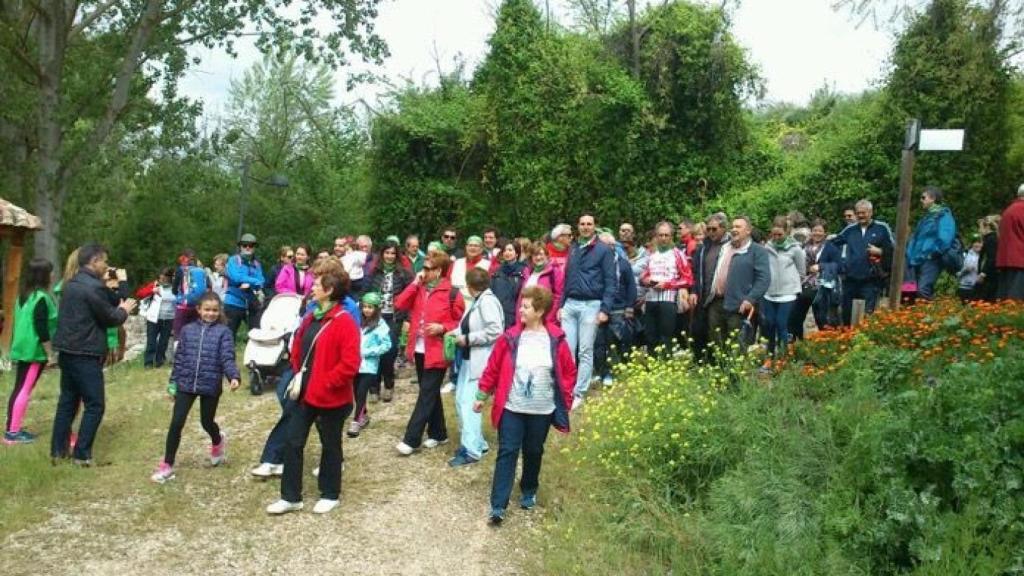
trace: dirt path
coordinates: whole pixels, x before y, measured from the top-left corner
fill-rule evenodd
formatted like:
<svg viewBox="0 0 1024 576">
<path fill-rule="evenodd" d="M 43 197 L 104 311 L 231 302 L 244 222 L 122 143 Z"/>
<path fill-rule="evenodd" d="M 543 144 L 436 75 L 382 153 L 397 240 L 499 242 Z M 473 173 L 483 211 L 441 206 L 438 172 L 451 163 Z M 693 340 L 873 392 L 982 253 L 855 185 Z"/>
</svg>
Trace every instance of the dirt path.
<svg viewBox="0 0 1024 576">
<path fill-rule="evenodd" d="M 394 403 L 371 405 L 372 425 L 357 439 L 344 439 L 345 465 L 341 507 L 326 516 L 315 516 L 308 511 L 317 496 L 315 480 L 309 473 L 320 453 L 314 430 L 306 452 L 305 511 L 280 517 L 268 517 L 262 509 L 278 497 L 278 481 L 258 481 L 248 474 L 279 411 L 272 394 L 254 398 L 241 391 L 224 395 L 218 419 L 229 437 L 228 464 L 215 470 L 205 466 L 208 442 L 198 426 L 198 408 L 191 414 L 176 467 L 177 478 L 162 487 L 147 480 L 161 450 L 170 408 L 158 390 L 140 392 L 142 404 L 153 406 L 120 413 L 110 409 L 101 433 L 113 444 L 126 446 L 108 466 L 70 472 L 77 475 L 66 496 L 45 506 L 44 520 L 4 536 L 0 552 L 4 574 L 464 574 L 522 574 L 525 534 L 539 526 L 543 509 L 528 513 L 515 510 L 499 531 L 485 525 L 493 456 L 470 468 L 454 470 L 446 466 L 452 444 L 403 458 L 393 451 L 415 400 L 414 386 L 402 380 Z M 455 441 L 454 414 L 449 413 L 449 429 Z M 453 408 L 448 395 L 445 410 Z"/>
</svg>

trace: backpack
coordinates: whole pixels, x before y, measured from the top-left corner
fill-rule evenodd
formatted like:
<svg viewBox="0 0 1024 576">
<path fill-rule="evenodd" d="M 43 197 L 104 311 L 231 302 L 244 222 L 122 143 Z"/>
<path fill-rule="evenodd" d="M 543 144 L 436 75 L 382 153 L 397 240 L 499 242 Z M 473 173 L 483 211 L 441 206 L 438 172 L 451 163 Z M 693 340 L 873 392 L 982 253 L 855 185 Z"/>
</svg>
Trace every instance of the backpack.
<svg viewBox="0 0 1024 576">
<path fill-rule="evenodd" d="M 959 236 L 955 236 L 950 246 L 940 254 L 940 261 L 943 267 L 949 272 L 953 274 L 957 273 L 963 268 L 964 260 L 964 248 Z"/>
</svg>

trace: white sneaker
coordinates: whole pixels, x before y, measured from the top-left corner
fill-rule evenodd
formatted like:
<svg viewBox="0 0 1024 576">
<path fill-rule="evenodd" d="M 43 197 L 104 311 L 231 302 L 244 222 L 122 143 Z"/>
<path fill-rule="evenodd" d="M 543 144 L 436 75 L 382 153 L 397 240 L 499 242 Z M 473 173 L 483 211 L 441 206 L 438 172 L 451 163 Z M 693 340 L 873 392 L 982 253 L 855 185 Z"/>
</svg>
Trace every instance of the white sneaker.
<svg viewBox="0 0 1024 576">
<path fill-rule="evenodd" d="M 449 439 L 439 440 L 441 441 L 431 438 L 427 438 L 423 443 L 423 447 L 430 449 L 435 448 L 440 445 L 447 444 Z"/>
<path fill-rule="evenodd" d="M 320 467 L 315 467 L 312 471 L 311 473 L 313 477 L 318 478 L 320 470 Z"/>
<path fill-rule="evenodd" d="M 448 382 L 440 390 L 441 394 L 449 394 L 455 391 L 456 386 L 453 382 Z"/>
<path fill-rule="evenodd" d="M 291 502 L 281 499 L 267 506 L 266 513 L 273 515 L 279 515 L 295 511 L 303 510 L 303 502 Z"/>
<path fill-rule="evenodd" d="M 339 500 L 332 500 L 320 498 L 317 502 L 313 507 L 312 512 L 316 514 L 324 514 L 329 512 L 336 508 L 339 504 Z"/>
<path fill-rule="evenodd" d="M 581 396 L 574 396 L 570 411 L 574 411 L 581 407 L 584 403 L 584 398 Z"/>
<path fill-rule="evenodd" d="M 408 445 L 404 442 L 399 442 L 396 446 L 396 450 L 401 454 L 407 456 L 413 454 L 415 451 L 415 449 Z"/>
<path fill-rule="evenodd" d="M 264 462 L 250 471 L 250 474 L 257 477 L 266 478 L 273 476 L 281 476 L 283 473 L 283 465 L 279 464 L 273 464 Z"/>
</svg>

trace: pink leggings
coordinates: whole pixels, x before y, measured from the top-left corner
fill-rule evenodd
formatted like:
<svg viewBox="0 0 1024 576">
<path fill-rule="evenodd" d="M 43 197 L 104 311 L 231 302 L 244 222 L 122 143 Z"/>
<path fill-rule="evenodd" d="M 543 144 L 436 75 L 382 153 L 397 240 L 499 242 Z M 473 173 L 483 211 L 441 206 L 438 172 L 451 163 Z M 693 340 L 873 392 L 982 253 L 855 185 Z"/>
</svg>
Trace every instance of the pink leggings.
<svg viewBox="0 0 1024 576">
<path fill-rule="evenodd" d="M 15 384 L 8 403 L 6 432 L 16 433 L 21 430 L 22 422 L 29 403 L 30 397 L 36 383 L 44 368 L 45 363 L 17 363 Z"/>
</svg>

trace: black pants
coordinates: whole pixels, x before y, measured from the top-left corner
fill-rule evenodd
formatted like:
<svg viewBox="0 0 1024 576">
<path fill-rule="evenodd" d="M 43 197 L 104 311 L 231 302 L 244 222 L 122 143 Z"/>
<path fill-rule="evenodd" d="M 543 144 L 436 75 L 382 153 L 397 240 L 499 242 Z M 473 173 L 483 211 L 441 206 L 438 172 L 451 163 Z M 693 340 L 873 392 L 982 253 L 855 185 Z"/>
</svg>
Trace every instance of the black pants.
<svg viewBox="0 0 1024 576">
<path fill-rule="evenodd" d="M 61 369 L 61 388 L 54 420 L 51 447 L 51 457 L 67 457 L 72 423 L 76 414 L 80 403 L 84 406 L 84 413 L 80 425 L 73 456 L 80 460 L 89 460 L 92 456 L 91 449 L 105 410 L 105 396 L 103 366 L 104 357 L 59 353 L 59 365 Z"/>
<path fill-rule="evenodd" d="M 753 343 L 744 338 L 741 330 L 744 317 L 737 312 L 729 312 L 724 309 L 724 300 L 716 297 L 707 307 L 709 334 L 717 346 L 717 354 L 730 354 L 730 344 L 735 341 L 740 347 L 739 353 L 746 353 L 746 347 Z"/>
<path fill-rule="evenodd" d="M 794 340 L 802 340 L 805 336 L 805 322 L 807 314 L 810 310 L 814 301 L 814 294 L 806 298 L 802 293 L 798 296 L 788 322 L 788 331 Z"/>
<path fill-rule="evenodd" d="M 446 428 L 443 405 L 440 392 L 444 380 L 445 368 L 424 368 L 424 355 L 417 353 L 415 359 L 419 390 L 417 400 L 407 426 L 403 440 L 405 444 L 413 448 L 419 448 L 425 428 L 429 438 L 439 441 L 446 440 L 448 436 Z"/>
<path fill-rule="evenodd" d="M 147 338 L 144 356 L 144 367 L 150 367 L 154 366 L 161 367 L 166 361 L 166 353 L 171 336 L 174 319 L 156 321 L 155 323 L 146 321 L 147 333 L 146 331 Z"/>
<path fill-rule="evenodd" d="M 360 373 L 356 376 L 355 385 L 356 405 L 354 415 L 355 420 L 362 420 L 365 416 L 367 398 L 368 392 L 376 386 L 379 390 L 380 379 L 377 374 Z"/>
<path fill-rule="evenodd" d="M 247 308 L 240 308 L 232 306 L 224 306 L 224 312 L 228 320 L 228 325 L 234 337 L 237 337 L 237 332 L 243 320 L 247 323 L 248 329 L 259 328 L 259 311 L 258 306 L 251 306 Z"/>
<path fill-rule="evenodd" d="M 675 302 L 653 302 L 647 301 L 644 316 L 645 332 L 647 336 L 648 353 L 654 355 L 656 349 L 661 356 L 667 356 L 672 352 L 673 340 L 676 334 L 677 317 L 677 306 Z"/>
<path fill-rule="evenodd" d="M 343 460 L 342 429 L 345 419 L 352 413 L 352 405 L 348 404 L 338 408 L 319 408 L 307 405 L 304 401 L 288 404 L 286 408 L 292 411 L 288 422 L 287 441 L 284 452 L 284 469 L 281 484 L 281 498 L 287 502 L 302 502 L 302 486 L 304 451 L 311 426 L 316 423 L 322 448 L 318 484 L 321 499 L 339 500 L 341 487 L 341 465 Z"/>
<path fill-rule="evenodd" d="M 222 439 L 219 428 L 215 421 L 216 412 L 219 402 L 219 396 L 204 396 L 178 391 L 175 397 L 171 421 L 166 441 L 164 460 L 167 464 L 173 466 L 180 443 L 182 431 L 187 420 L 188 415 L 196 399 L 200 399 L 200 420 L 203 428 L 209 436 L 213 445 L 219 444 Z"/>
<path fill-rule="evenodd" d="M 690 345 L 695 358 L 699 361 L 708 361 L 707 353 L 709 338 L 708 315 L 708 311 L 701 299 L 693 311 L 692 320 L 689 327 Z"/>
<path fill-rule="evenodd" d="M 379 392 L 381 382 L 388 390 L 393 390 L 395 385 L 395 364 L 399 351 L 399 339 L 401 327 L 401 323 L 396 321 L 394 314 L 383 314 L 382 317 L 388 326 L 390 330 L 391 349 L 380 358 L 379 371 L 379 379 L 372 385 L 371 390 L 376 393 Z"/>
<path fill-rule="evenodd" d="M 852 324 L 852 304 L 854 299 L 863 299 L 865 302 L 865 316 L 874 313 L 881 291 L 881 285 L 879 280 L 875 279 L 858 279 L 847 277 L 844 282 L 843 288 L 842 307 L 842 320 L 844 325 L 849 326 Z"/>
</svg>

